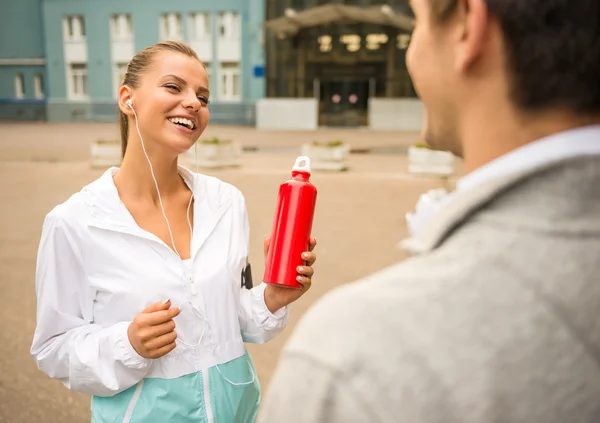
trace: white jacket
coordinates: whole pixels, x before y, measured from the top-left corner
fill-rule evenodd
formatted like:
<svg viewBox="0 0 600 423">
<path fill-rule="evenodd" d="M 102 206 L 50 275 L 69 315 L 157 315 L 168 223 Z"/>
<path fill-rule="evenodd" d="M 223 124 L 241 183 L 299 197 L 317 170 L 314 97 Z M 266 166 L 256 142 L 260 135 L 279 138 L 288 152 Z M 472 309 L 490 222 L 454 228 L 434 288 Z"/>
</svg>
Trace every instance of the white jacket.
<svg viewBox="0 0 600 423">
<path fill-rule="evenodd" d="M 250 290 L 241 287 L 241 275 L 247 260 L 249 245 L 249 227 L 244 198 L 238 189 L 215 178 L 195 174 L 180 166 L 180 173 L 194 194 L 194 225 L 191 249 L 192 278 L 186 278 L 184 267 L 178 256 L 159 238 L 138 226 L 120 199 L 112 178 L 119 169 L 113 168 L 49 213 L 45 220 L 39 249 L 36 278 L 37 306 L 37 325 L 31 351 L 40 369 L 73 390 L 101 396 L 113 395 L 133 386 L 145 378 L 175 378 L 196 372 L 204 374 L 204 390 L 208 392 L 207 369 L 243 356 L 245 352 L 243 342 L 263 343 L 283 330 L 288 320 L 288 307 L 271 314 L 264 303 L 264 282 Z M 181 304 L 181 314 L 175 318 L 178 341 L 175 350 L 157 360 L 145 359 L 137 354 L 128 341 L 127 329 L 134 316 L 151 304 L 169 298 L 174 306 Z M 201 343 L 196 347 L 183 344 L 196 344 L 201 338 Z"/>
</svg>

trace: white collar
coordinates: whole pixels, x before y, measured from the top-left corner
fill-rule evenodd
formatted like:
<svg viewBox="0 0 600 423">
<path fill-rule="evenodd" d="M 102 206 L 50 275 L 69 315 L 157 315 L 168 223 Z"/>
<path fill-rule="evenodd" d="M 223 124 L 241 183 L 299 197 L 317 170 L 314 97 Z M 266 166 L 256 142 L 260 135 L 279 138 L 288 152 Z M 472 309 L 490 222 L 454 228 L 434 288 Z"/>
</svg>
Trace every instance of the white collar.
<svg viewBox="0 0 600 423">
<path fill-rule="evenodd" d="M 107 220 L 127 225 L 137 226 L 121 200 L 115 185 L 113 177 L 119 171 L 119 167 L 111 167 L 105 171 L 103 175 L 97 180 L 83 189 L 91 207 L 93 219 Z M 186 184 L 192 192 L 194 197 L 194 204 L 198 205 L 201 201 L 206 199 L 206 179 L 182 166 L 178 166 L 178 171 Z"/>
<path fill-rule="evenodd" d="M 569 158 L 590 155 L 600 155 L 600 125 L 592 125 L 565 131 L 548 136 L 525 145 L 495 159 L 461 178 L 457 183 L 456 190 L 450 193 L 442 189 L 431 190 L 421 196 L 418 201 L 414 212 L 406 214 L 406 220 L 409 232 L 411 238 L 418 238 L 434 215 L 440 210 L 464 192 L 470 192 L 495 181 L 508 180 L 512 179 L 516 176 L 534 172 L 536 169 L 546 167 Z M 403 242 L 403 246 L 407 244 Z"/>
<path fill-rule="evenodd" d="M 577 128 L 565 131 L 548 136 L 527 144 L 499 157 L 466 175 L 457 181 L 456 187 L 457 191 L 467 190 L 493 179 L 521 171 L 530 168 L 541 166 L 574 157 L 600 154 L 600 125 L 594 125 Z"/>
</svg>

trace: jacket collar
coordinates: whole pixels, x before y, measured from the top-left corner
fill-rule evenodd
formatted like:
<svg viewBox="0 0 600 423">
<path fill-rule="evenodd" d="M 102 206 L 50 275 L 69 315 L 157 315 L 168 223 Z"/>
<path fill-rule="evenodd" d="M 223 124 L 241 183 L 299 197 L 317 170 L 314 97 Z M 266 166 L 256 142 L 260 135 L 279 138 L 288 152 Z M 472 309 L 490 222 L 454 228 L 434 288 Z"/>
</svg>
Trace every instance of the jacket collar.
<svg viewBox="0 0 600 423">
<path fill-rule="evenodd" d="M 597 142 L 600 136 L 600 125 L 590 125 L 557 133 L 533 142 L 502 156 L 460 179 L 454 192 L 449 194 L 436 189 L 422 196 L 418 203 L 416 212 L 407 214 L 407 222 L 412 238 L 402 242 L 401 246 L 411 253 L 419 253 L 431 250 L 441 243 L 451 230 L 465 220 L 478 209 L 482 207 L 502 191 L 508 189 L 522 180 L 542 170 L 559 165 L 567 160 L 579 157 L 600 155 L 600 146 Z"/>
<path fill-rule="evenodd" d="M 142 237 L 161 242 L 157 237 L 139 227 L 120 198 L 113 179 L 114 175 L 119 171 L 119 167 L 111 167 L 101 177 L 83 189 L 90 210 L 91 220 L 90 225 L 98 228 L 120 232 Z M 203 175 L 195 173 L 182 166 L 178 166 L 179 173 L 194 195 L 194 227 L 192 239 L 192 255 L 199 249 L 210 235 L 223 215 L 231 205 L 231 197 L 227 191 L 219 188 L 220 184 L 215 184 L 216 179 Z M 201 226 L 198 222 L 202 222 Z"/>
<path fill-rule="evenodd" d="M 421 254 L 429 252 L 441 245 L 451 234 L 453 230 L 466 222 L 476 213 L 502 194 L 515 188 L 521 182 L 541 172 L 564 165 L 572 161 L 577 161 L 577 157 L 565 157 L 554 161 L 550 161 L 528 168 L 523 168 L 517 172 L 509 173 L 495 179 L 491 179 L 468 190 L 454 191 L 441 200 L 439 209 L 432 213 L 428 220 L 416 234 L 410 238 L 403 240 L 399 246 L 410 254 Z"/>
</svg>

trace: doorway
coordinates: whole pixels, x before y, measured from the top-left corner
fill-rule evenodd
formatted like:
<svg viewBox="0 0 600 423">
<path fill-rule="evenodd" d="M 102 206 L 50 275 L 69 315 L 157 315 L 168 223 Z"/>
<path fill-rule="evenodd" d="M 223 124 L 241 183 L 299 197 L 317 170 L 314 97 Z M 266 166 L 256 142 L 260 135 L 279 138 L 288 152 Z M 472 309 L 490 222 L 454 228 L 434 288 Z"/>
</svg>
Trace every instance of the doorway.
<svg viewBox="0 0 600 423">
<path fill-rule="evenodd" d="M 368 123 L 368 102 L 370 91 L 369 87 L 370 83 L 369 79 L 339 78 L 320 81 L 319 98 L 319 125 L 326 126 L 344 126 L 349 127 L 366 126 Z"/>
</svg>

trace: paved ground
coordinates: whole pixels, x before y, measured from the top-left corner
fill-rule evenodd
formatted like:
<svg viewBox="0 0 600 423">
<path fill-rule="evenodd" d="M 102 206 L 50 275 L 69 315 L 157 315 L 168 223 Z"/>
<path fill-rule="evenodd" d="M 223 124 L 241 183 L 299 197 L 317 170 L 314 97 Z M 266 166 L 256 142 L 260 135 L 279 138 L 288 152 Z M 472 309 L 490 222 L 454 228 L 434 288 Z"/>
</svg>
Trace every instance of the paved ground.
<svg viewBox="0 0 600 423">
<path fill-rule="evenodd" d="M 36 253 L 43 217 L 54 206 L 103 172 L 89 167 L 89 143 L 96 138 L 117 138 L 116 124 L 26 124 L 0 123 L 0 294 L 2 298 L 0 312 L 0 422 L 22 423 L 45 422 L 69 423 L 89 421 L 89 397 L 69 391 L 39 372 L 28 353 L 35 324 L 34 276 Z M 312 290 L 293 307 L 289 326 L 281 336 L 266 345 L 250 345 L 249 349 L 255 362 L 262 385 L 266 389 L 282 347 L 298 320 L 310 305 L 326 291 L 364 276 L 404 258 L 395 245 L 406 233 L 403 217 L 424 190 L 445 184 L 437 179 L 413 177 L 407 173 L 406 157 L 398 154 L 357 154 L 350 157 L 350 170 L 343 173 L 314 173 L 312 180 L 319 190 L 313 234 L 318 240 L 316 273 Z M 357 149 L 376 147 L 405 147 L 419 138 L 416 133 L 372 132 L 365 130 L 321 130 L 314 132 L 262 132 L 249 128 L 212 126 L 206 135 L 240 140 L 245 147 L 260 147 L 258 152 L 245 153 L 242 168 L 207 172 L 238 186 L 247 197 L 252 233 L 252 256 L 255 280 L 263 273 L 262 236 L 270 230 L 278 184 L 286 179 L 302 142 L 314 140 L 343 139 Z"/>
</svg>

